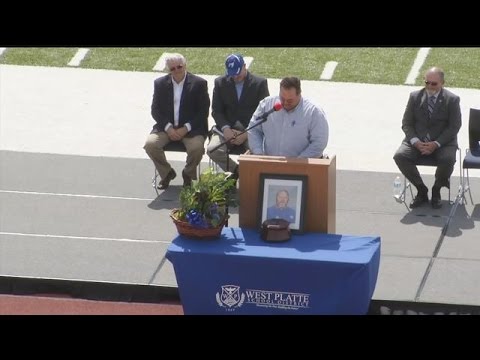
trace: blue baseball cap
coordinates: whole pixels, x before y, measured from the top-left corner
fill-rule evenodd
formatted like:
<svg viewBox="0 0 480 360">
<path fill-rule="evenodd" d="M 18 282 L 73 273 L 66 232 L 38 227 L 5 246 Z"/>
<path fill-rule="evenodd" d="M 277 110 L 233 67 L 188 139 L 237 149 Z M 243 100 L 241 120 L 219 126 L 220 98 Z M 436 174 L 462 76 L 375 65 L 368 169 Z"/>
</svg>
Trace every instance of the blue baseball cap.
<svg viewBox="0 0 480 360">
<path fill-rule="evenodd" d="M 239 54 L 230 54 L 226 59 L 225 65 L 226 67 L 226 74 L 229 76 L 235 76 L 239 75 L 245 63 L 243 57 Z"/>
</svg>

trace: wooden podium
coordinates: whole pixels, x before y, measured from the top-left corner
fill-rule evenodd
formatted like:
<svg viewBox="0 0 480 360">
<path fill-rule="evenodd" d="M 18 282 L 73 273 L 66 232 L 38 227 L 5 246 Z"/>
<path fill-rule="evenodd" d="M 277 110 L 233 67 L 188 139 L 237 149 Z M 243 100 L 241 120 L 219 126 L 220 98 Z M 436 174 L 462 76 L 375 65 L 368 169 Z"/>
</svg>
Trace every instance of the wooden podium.
<svg viewBox="0 0 480 360">
<path fill-rule="evenodd" d="M 263 200 L 259 199 L 260 173 L 271 174 L 302 175 L 308 176 L 307 197 L 305 211 L 304 232 L 320 232 L 334 234 L 336 230 L 336 156 L 329 159 L 321 159 L 311 158 L 305 159 L 258 155 L 240 155 L 239 160 L 239 199 L 240 203 L 239 212 L 239 227 L 257 228 L 259 213 L 259 202 Z"/>
</svg>

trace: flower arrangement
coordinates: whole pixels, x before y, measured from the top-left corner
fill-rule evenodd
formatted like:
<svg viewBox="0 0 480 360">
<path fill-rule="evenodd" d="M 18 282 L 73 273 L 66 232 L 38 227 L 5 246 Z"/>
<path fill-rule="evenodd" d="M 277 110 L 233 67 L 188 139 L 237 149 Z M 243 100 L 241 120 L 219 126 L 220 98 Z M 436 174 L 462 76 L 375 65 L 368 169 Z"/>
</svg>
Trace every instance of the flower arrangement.
<svg viewBox="0 0 480 360">
<path fill-rule="evenodd" d="M 178 222 L 187 223 L 191 228 L 198 229 L 220 228 L 220 232 L 227 218 L 227 206 L 234 207 L 238 205 L 236 199 L 231 194 L 232 189 L 236 187 L 236 180 L 230 178 L 231 173 L 217 173 L 213 168 L 209 168 L 200 175 L 199 180 L 194 180 L 191 186 L 183 187 L 179 196 L 180 204 L 180 208 L 172 211 L 171 216 L 179 229 Z"/>
</svg>

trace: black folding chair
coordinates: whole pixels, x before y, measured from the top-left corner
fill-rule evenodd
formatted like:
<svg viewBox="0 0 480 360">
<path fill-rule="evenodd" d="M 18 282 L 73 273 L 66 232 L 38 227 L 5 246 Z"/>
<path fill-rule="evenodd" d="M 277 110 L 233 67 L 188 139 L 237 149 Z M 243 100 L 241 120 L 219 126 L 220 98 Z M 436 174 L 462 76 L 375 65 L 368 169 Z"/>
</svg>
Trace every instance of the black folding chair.
<svg viewBox="0 0 480 360">
<path fill-rule="evenodd" d="M 410 209 L 406 201 L 406 193 L 409 188 L 412 200 L 413 198 L 413 192 L 411 183 L 404 176 L 404 183 L 403 190 L 400 196 L 396 197 L 395 198 L 397 202 L 405 204 L 405 205 L 410 212 Z M 423 156 L 419 157 L 416 163 L 417 166 L 437 166 L 437 161 L 434 156 L 431 155 L 427 156 Z M 449 186 L 448 191 L 448 199 L 450 204 L 452 204 L 451 197 L 451 186 Z M 462 185 L 462 167 L 460 166 L 459 172 L 460 182 Z M 461 149 L 457 148 L 459 155 L 458 159 L 461 166 Z M 450 184 L 450 178 L 449 181 Z"/>
<path fill-rule="evenodd" d="M 468 190 L 472 205 L 473 201 L 469 180 L 469 169 L 480 169 L 480 109 L 475 109 L 471 108 L 469 116 L 469 148 L 466 149 L 466 153 L 463 162 L 463 178 L 462 191 L 464 195 Z"/>
</svg>

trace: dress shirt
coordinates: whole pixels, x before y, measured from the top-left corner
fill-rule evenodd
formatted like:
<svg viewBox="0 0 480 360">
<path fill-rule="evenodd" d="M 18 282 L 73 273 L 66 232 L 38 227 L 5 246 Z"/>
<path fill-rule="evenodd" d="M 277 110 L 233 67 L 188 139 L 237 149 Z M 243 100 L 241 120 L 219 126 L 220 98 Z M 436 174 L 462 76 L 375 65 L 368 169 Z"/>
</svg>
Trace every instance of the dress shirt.
<svg viewBox="0 0 480 360">
<path fill-rule="evenodd" d="M 185 83 L 186 75 L 185 76 L 178 84 L 172 77 L 173 89 L 173 94 L 174 104 L 173 102 L 174 110 L 174 124 L 170 123 L 168 123 L 165 127 L 165 131 L 166 131 L 172 126 L 173 126 L 178 129 L 179 121 L 180 103 L 181 101 L 184 83 Z M 191 129 L 191 125 L 190 123 L 186 123 L 185 125 L 188 131 L 192 130 Z"/>
<path fill-rule="evenodd" d="M 267 121 L 249 131 L 248 136 L 249 145 L 253 155 L 266 155 L 305 158 L 321 158 L 328 142 L 329 130 L 328 124 L 324 113 L 322 109 L 311 102 L 307 99 L 302 97 L 299 103 L 293 110 L 289 111 L 282 109 L 270 114 Z M 256 123 L 256 119 L 263 114 L 273 108 L 275 103 L 280 101 L 279 96 L 270 96 L 261 101 L 250 121 L 250 127 Z"/>
</svg>

